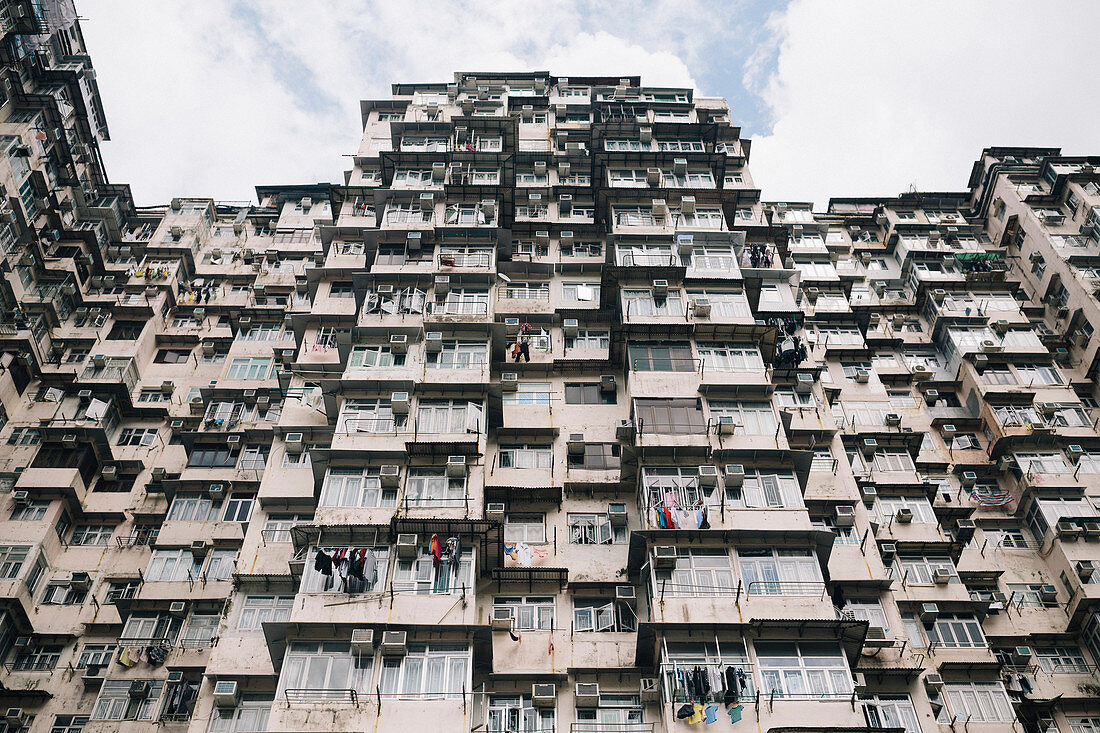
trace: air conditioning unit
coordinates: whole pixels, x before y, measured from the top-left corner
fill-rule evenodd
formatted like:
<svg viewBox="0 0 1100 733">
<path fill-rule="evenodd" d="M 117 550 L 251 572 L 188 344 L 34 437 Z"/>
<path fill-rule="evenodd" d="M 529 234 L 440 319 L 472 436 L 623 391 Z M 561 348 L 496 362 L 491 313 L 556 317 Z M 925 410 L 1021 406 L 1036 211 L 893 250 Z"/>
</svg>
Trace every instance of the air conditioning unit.
<svg viewBox="0 0 1100 733">
<path fill-rule="evenodd" d="M 952 577 L 952 575 L 950 571 L 944 568 L 937 568 L 933 573 L 933 580 L 936 585 L 945 585 L 949 583 Z"/>
<path fill-rule="evenodd" d="M 514 392 L 518 386 L 518 373 L 514 372 L 501 372 L 501 386 L 503 391 Z"/>
<path fill-rule="evenodd" d="M 430 193 L 424 193 L 419 196 L 419 203 L 421 211 L 432 211 L 435 205 L 434 198 L 434 194 Z"/>
<path fill-rule="evenodd" d="M 495 631 L 511 631 L 513 626 L 513 609 L 510 607 L 494 607 L 491 620 L 491 629 Z"/>
<path fill-rule="evenodd" d="M 149 681 L 140 681 L 136 680 L 131 682 L 128 691 L 128 696 L 132 699 L 145 699 L 149 697 L 151 690 L 151 685 Z"/>
<path fill-rule="evenodd" d="M 447 475 L 453 477 L 460 477 L 466 475 L 466 456 L 462 455 L 453 455 L 448 457 L 446 467 Z"/>
<path fill-rule="evenodd" d="M 912 509 L 905 507 L 900 507 L 895 514 L 895 521 L 902 524 L 908 524 L 912 522 L 913 518 L 913 514 Z"/>
<path fill-rule="evenodd" d="M 881 315 L 877 313 L 872 313 L 869 317 L 869 329 L 877 329 L 881 322 Z"/>
<path fill-rule="evenodd" d="M 491 502 L 486 504 L 486 519 L 492 521 L 503 522 L 505 515 L 505 504 L 502 502 Z"/>
<path fill-rule="evenodd" d="M 955 424 L 943 424 L 940 428 L 941 435 L 946 441 L 950 441 L 956 434 L 957 430 Z"/>
<path fill-rule="evenodd" d="M 69 584 L 72 589 L 79 591 L 86 591 L 90 589 L 91 583 L 91 578 L 88 572 L 78 571 L 74 571 L 71 575 Z"/>
<path fill-rule="evenodd" d="M 443 342 L 443 334 L 440 332 L 428 332 L 425 337 L 425 350 L 430 353 L 440 352 L 442 350 Z"/>
<path fill-rule="evenodd" d="M 971 519 L 958 519 L 955 524 L 955 533 L 956 537 L 960 542 L 967 543 L 972 539 L 976 530 L 976 522 Z"/>
<path fill-rule="evenodd" d="M 390 349 L 393 354 L 403 354 L 407 352 L 408 338 L 407 334 L 391 334 L 390 339 Z"/>
<path fill-rule="evenodd" d="M 563 331 L 566 336 L 576 336 L 579 329 L 578 319 L 563 319 Z"/>
<path fill-rule="evenodd" d="M 924 392 L 924 399 L 927 405 L 935 405 L 939 398 L 939 394 L 938 390 L 933 389 L 929 389 Z"/>
<path fill-rule="evenodd" d="M 303 433 L 296 432 L 294 433 L 287 433 L 284 437 L 284 443 L 287 452 L 293 454 L 300 454 L 304 448 L 304 438 Z"/>
<path fill-rule="evenodd" d="M 647 183 L 652 186 L 656 186 L 660 184 L 662 172 L 660 168 L 656 167 L 647 168 Z"/>
<path fill-rule="evenodd" d="M 1092 576 L 1095 571 L 1096 566 L 1096 562 L 1089 560 L 1080 560 L 1076 562 L 1075 566 L 1078 576 L 1084 581 L 1088 581 Z"/>
<path fill-rule="evenodd" d="M 887 630 L 882 627 L 876 626 L 869 626 L 865 635 L 864 646 L 878 648 L 892 646 L 893 640 L 888 638 L 887 634 Z"/>
<path fill-rule="evenodd" d="M 171 602 L 169 606 L 169 613 L 174 616 L 180 617 L 186 615 L 186 602 L 182 601 Z"/>
<path fill-rule="evenodd" d="M 694 249 L 694 236 L 690 234 L 681 234 L 677 236 L 677 250 L 680 255 L 691 255 Z"/>
<path fill-rule="evenodd" d="M 406 235 L 406 246 L 409 251 L 418 251 L 421 249 L 422 239 L 422 232 L 408 232 Z"/>
<path fill-rule="evenodd" d="M 160 481 L 164 479 L 166 474 L 166 471 L 164 467 L 153 467 L 151 470 L 151 475 L 152 479 L 156 481 Z"/>
<path fill-rule="evenodd" d="M 676 546 L 658 546 L 653 548 L 653 561 L 654 567 L 661 568 L 674 568 L 678 555 Z"/>
<path fill-rule="evenodd" d="M 534 683 L 532 686 L 532 702 L 535 707 L 554 707 L 556 704 L 556 685 L 548 683 Z"/>
<path fill-rule="evenodd" d="M 694 316 L 698 318 L 709 318 L 711 314 L 711 304 L 708 298 L 699 297 L 692 300 L 692 308 Z"/>
<path fill-rule="evenodd" d="M 653 199 L 651 202 L 651 208 L 652 214 L 656 217 L 663 217 L 667 215 L 668 209 L 666 201 L 663 199 Z"/>
<path fill-rule="evenodd" d="M 986 339 L 981 342 L 982 351 L 986 353 L 998 353 L 1002 351 L 1004 347 L 992 340 Z"/>
<path fill-rule="evenodd" d="M 559 197 L 559 211 L 563 214 L 569 213 L 572 208 L 572 196 L 568 194 L 561 194 Z"/>
<path fill-rule="evenodd" d="M 804 394 L 812 392 L 812 390 L 815 380 L 814 375 L 806 373 L 800 373 L 796 375 L 795 387 L 795 391 Z"/>
<path fill-rule="evenodd" d="M 619 420 L 616 426 L 616 439 L 622 441 L 628 441 L 633 440 L 635 432 L 635 428 L 633 423 L 630 419 Z"/>
<path fill-rule="evenodd" d="M 566 247 L 572 246 L 574 239 L 574 232 L 571 230 L 563 230 L 559 232 L 559 242 L 561 246 Z"/>
<path fill-rule="evenodd" d="M 722 435 L 734 435 L 738 426 L 733 415 L 722 415 L 717 418 L 716 427 L 717 434 Z"/>
<path fill-rule="evenodd" d="M 445 294 L 449 292 L 450 284 L 450 277 L 447 275 L 436 275 L 434 279 L 434 286 L 436 294 Z"/>
<path fill-rule="evenodd" d="M 608 514 L 610 521 L 613 526 L 627 526 L 628 517 L 625 503 L 612 503 L 608 505 Z"/>
<path fill-rule="evenodd" d="M 394 414 L 404 415 L 409 413 L 410 409 L 410 393 L 406 392 L 393 392 L 391 395 L 391 409 Z"/>
<path fill-rule="evenodd" d="M 745 484 L 745 467 L 739 463 L 727 463 L 724 475 L 724 482 L 727 489 L 739 488 Z"/>
<path fill-rule="evenodd" d="M 399 558 L 406 559 L 414 559 L 418 557 L 420 553 L 417 534 L 399 534 L 397 538 L 396 547 L 396 551 Z"/>
<path fill-rule="evenodd" d="M 1075 540 L 1079 537 L 1081 529 L 1077 523 L 1070 520 L 1062 519 L 1057 522 L 1055 528 L 1056 537 L 1060 540 L 1067 541 L 1071 541 Z"/>
<path fill-rule="evenodd" d="M 104 678 L 103 667 L 99 665 L 89 665 L 84 668 L 81 678 L 86 689 L 94 689 L 101 686 Z"/>
<path fill-rule="evenodd" d="M 941 675 L 932 673 L 934 674 L 926 674 L 923 679 L 923 683 L 926 690 L 929 694 L 937 696 L 944 687 L 944 681 Z"/>
<path fill-rule="evenodd" d="M 574 703 L 576 708 L 593 708 L 598 706 L 599 702 L 599 687 L 598 683 L 577 683 L 575 687 Z"/>
<path fill-rule="evenodd" d="M 381 640 L 380 649 L 383 656 L 404 656 L 407 652 L 407 632 L 403 631 L 383 631 Z"/>
<path fill-rule="evenodd" d="M 545 245 L 549 243 L 549 230 L 537 230 L 535 234 L 536 243 Z"/>
<path fill-rule="evenodd" d="M 567 448 L 568 453 L 575 455 L 583 454 L 585 445 L 585 437 L 583 433 L 572 433 L 568 435 Z"/>
<path fill-rule="evenodd" d="M 865 384 L 869 382 L 869 378 L 870 374 L 869 370 L 863 369 L 858 369 L 856 373 L 856 380 L 858 383 Z"/>
<path fill-rule="evenodd" d="M 864 484 L 859 487 L 861 499 L 865 505 L 871 505 L 876 501 L 878 496 L 877 489 L 874 485 L 868 484 Z"/>
<path fill-rule="evenodd" d="M 687 167 L 688 163 L 686 158 L 675 158 L 673 162 L 673 171 L 676 176 L 684 176 L 687 172 Z"/>
<path fill-rule="evenodd" d="M 854 526 L 855 520 L 855 510 L 853 506 L 847 505 L 838 505 L 835 509 L 834 521 L 836 526 L 845 528 Z"/>
<path fill-rule="evenodd" d="M 610 392 L 615 391 L 616 385 L 615 375 L 601 375 L 600 380 L 600 385 L 601 391 Z"/>
<path fill-rule="evenodd" d="M 938 605 L 934 603 L 924 603 L 920 605 L 919 616 L 921 621 L 926 623 L 933 622 L 938 618 L 939 610 Z"/>
<path fill-rule="evenodd" d="M 101 470 L 101 476 L 104 480 L 113 481 L 117 478 L 117 467 L 112 465 L 103 466 Z"/>
<path fill-rule="evenodd" d="M 884 564 L 888 565 L 892 564 L 897 552 L 896 547 L 896 543 L 890 542 L 884 542 L 879 547 L 879 552 Z"/>
<path fill-rule="evenodd" d="M 965 471 L 960 476 L 960 482 L 963 487 L 968 488 L 974 487 L 977 481 L 977 476 L 976 472 L 970 471 Z"/>
<path fill-rule="evenodd" d="M 861 448 L 861 452 L 865 455 L 874 455 L 878 448 L 877 440 L 872 438 L 867 438 L 862 441 Z"/>
<path fill-rule="evenodd" d="M 1100 522 L 1083 522 L 1083 533 L 1084 537 L 1091 540 L 1100 539 Z"/>
<path fill-rule="evenodd" d="M 225 496 L 226 490 L 225 485 L 220 483 L 211 483 L 208 488 L 208 493 L 211 499 L 215 500 L 220 500 Z M 233 437 L 238 437 L 238 441 L 240 436 L 230 436 Z"/>
<path fill-rule="evenodd" d="M 667 295 L 669 285 L 667 280 L 661 279 L 655 279 L 652 284 L 652 290 L 654 295 Z"/>
<path fill-rule="evenodd" d="M 1039 594 L 1040 599 L 1044 602 L 1055 602 L 1057 599 L 1057 589 L 1054 585 L 1048 584 L 1040 585 Z"/>
<path fill-rule="evenodd" d="M 222 680 L 215 683 L 213 693 L 213 697 L 215 706 L 221 708 L 227 708 L 236 707 L 239 701 L 238 681 Z"/>
<path fill-rule="evenodd" d="M 689 195 L 681 196 L 681 205 L 680 209 L 683 214 L 694 214 L 696 206 L 696 200 L 694 196 Z"/>
<path fill-rule="evenodd" d="M 196 557 L 205 557 L 209 552 L 212 546 L 211 540 L 196 540 L 191 543 L 190 547 L 192 555 Z"/>
<path fill-rule="evenodd" d="M 357 629 L 353 629 L 351 633 L 351 648 L 354 654 L 372 654 L 374 645 L 374 630 L 367 628 L 361 628 Z"/>
<path fill-rule="evenodd" d="M 900 426 L 901 422 L 901 416 L 896 413 L 888 413 L 885 417 L 885 422 L 887 426 L 895 427 Z"/>
<path fill-rule="evenodd" d="M 706 487 L 717 486 L 718 472 L 716 467 L 712 465 L 702 465 L 698 467 L 698 479 L 699 485 Z"/>
<path fill-rule="evenodd" d="M 635 605 L 637 598 L 636 588 L 632 585 L 621 585 L 615 587 L 615 597 L 616 601 L 624 603 L 633 608 Z"/>
<path fill-rule="evenodd" d="M 13 504 L 16 506 L 25 506 L 29 501 L 29 492 L 24 490 L 19 491 L 13 491 L 11 495 Z"/>
</svg>

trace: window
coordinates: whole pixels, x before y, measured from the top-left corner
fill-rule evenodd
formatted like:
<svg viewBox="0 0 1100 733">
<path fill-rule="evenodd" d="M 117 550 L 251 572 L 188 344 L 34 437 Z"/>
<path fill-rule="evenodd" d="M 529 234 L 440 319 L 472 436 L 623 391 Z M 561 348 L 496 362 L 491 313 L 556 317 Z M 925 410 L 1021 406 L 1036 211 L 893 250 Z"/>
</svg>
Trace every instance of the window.
<svg viewBox="0 0 1100 733">
<path fill-rule="evenodd" d="M 801 549 L 740 548 L 738 552 L 740 572 L 748 595 L 812 595 L 820 593 L 823 583 L 819 561 L 811 550 Z"/>
<path fill-rule="evenodd" d="M 566 302 L 588 302 L 599 303 L 600 299 L 600 287 L 599 283 L 588 283 L 566 282 L 562 284 L 563 290 L 563 300 Z M 574 248 L 574 254 L 576 257 L 576 245 Z"/>
<path fill-rule="evenodd" d="M 935 557 L 909 556 L 898 558 L 896 566 L 907 583 L 912 584 L 933 584 L 935 571 L 944 570 L 950 574 L 950 583 L 956 583 L 960 582 L 952 560 L 948 557 Z M 896 570 L 892 569 L 892 574 L 896 574 Z"/>
<path fill-rule="evenodd" d="M 208 581 L 229 580 L 232 576 L 235 566 L 237 551 L 233 549 L 218 549 L 210 552 L 208 557 L 203 575 L 204 580 Z"/>
<path fill-rule="evenodd" d="M 69 585 L 63 575 L 59 582 L 51 581 L 47 586 L 39 603 L 46 605 L 81 605 L 87 599 L 88 590 L 77 589 Z"/>
<path fill-rule="evenodd" d="M 601 443 L 586 443 L 583 447 L 583 452 L 579 453 L 572 452 L 568 453 L 568 465 L 569 469 L 594 470 L 612 470 L 620 468 L 620 456 L 621 450 L 619 444 Z"/>
<path fill-rule="evenodd" d="M 1032 646 L 1033 650 L 1037 659 L 1040 669 L 1049 674 L 1074 674 L 1089 673 L 1091 668 L 1080 648 L 1068 646 Z"/>
<path fill-rule="evenodd" d="M 145 581 L 181 581 L 191 579 L 198 579 L 201 573 L 202 561 L 191 553 L 189 548 L 179 549 L 154 549 L 145 573 Z"/>
<path fill-rule="evenodd" d="M 50 729 L 50 733 L 82 733 L 84 726 L 89 720 L 88 716 L 60 715 L 55 718 L 53 726 Z"/>
<path fill-rule="evenodd" d="M 400 366 L 405 366 L 406 354 L 393 354 L 389 346 L 357 346 L 352 349 L 347 366 L 357 368 L 376 368 Z"/>
<path fill-rule="evenodd" d="M 234 492 L 223 502 L 223 510 L 222 521 L 231 522 L 248 522 L 250 517 L 254 501 L 254 495 Z"/>
<path fill-rule="evenodd" d="M 281 543 L 288 543 L 292 541 L 291 530 L 295 526 L 312 522 L 314 517 L 310 515 L 286 514 L 272 514 L 266 518 L 262 535 L 264 542 Z"/>
<path fill-rule="evenodd" d="M 810 472 L 831 472 L 836 469 L 837 463 L 830 449 L 816 449 L 812 458 Z"/>
<path fill-rule="evenodd" d="M 363 693 L 369 692 L 374 655 L 353 654 L 347 642 L 305 642 L 291 642 L 288 646 L 280 675 L 277 697 L 293 701 L 298 697 L 300 701 L 318 702 L 327 700 L 339 702 L 349 700 L 348 689 Z"/>
<path fill-rule="evenodd" d="M 188 458 L 188 467 L 197 468 L 235 468 L 239 453 L 227 447 L 218 447 L 208 444 L 201 444 L 194 448 Z"/>
<path fill-rule="evenodd" d="M 391 586 L 395 592 L 407 592 L 419 595 L 448 594 L 464 592 L 473 588 L 473 549 L 460 547 L 459 558 L 449 557 L 445 561 L 437 562 L 426 546 L 418 559 L 401 559 L 397 561 Z"/>
<path fill-rule="evenodd" d="M 825 642 L 786 642 L 758 641 L 754 644 L 759 666 L 763 694 L 787 697 L 803 697 L 811 699 L 822 697 L 846 697 L 851 694 L 853 682 L 843 652 L 838 645 Z"/>
<path fill-rule="evenodd" d="M 907 733 L 921 733 L 920 723 L 909 695 L 886 695 L 864 696 L 860 697 L 869 725 L 884 728 L 902 728 Z"/>
<path fill-rule="evenodd" d="M 732 486 L 727 489 L 727 496 L 734 506 L 749 508 L 800 508 L 804 506 L 801 488 L 797 478 L 791 473 L 764 474 L 757 471 L 747 472 L 740 490 Z"/>
<path fill-rule="evenodd" d="M 700 402 L 696 399 L 636 399 L 635 404 L 635 413 L 638 429 L 645 432 L 684 434 L 705 432 L 705 423 Z"/>
<path fill-rule="evenodd" d="M 636 630 L 637 618 L 630 607 L 622 603 L 605 599 L 587 599 L 575 598 L 573 605 L 573 632 L 632 632 Z"/>
<path fill-rule="evenodd" d="M 525 696 L 493 696 L 489 698 L 488 709 L 487 733 L 514 733 L 530 731 L 532 733 L 552 733 L 555 729 L 554 708 L 542 707 L 535 708 L 530 698 Z"/>
<path fill-rule="evenodd" d="M 468 433 L 480 433 L 483 426 L 483 409 L 481 403 L 467 400 L 432 400 L 422 399 L 418 401 L 416 417 L 418 431 L 425 434 Z"/>
<path fill-rule="evenodd" d="M 387 433 L 394 432 L 398 426 L 404 426 L 405 420 L 404 415 L 394 415 L 390 399 L 349 399 L 344 402 L 338 420 L 337 432 L 350 433 Z"/>
<path fill-rule="evenodd" d="M 1086 497 L 1078 499 L 1038 499 L 1033 502 L 1027 512 L 1026 519 L 1027 525 L 1036 538 L 1044 538 L 1049 528 L 1065 517 L 1077 518 L 1082 517 L 1093 517 L 1097 515 L 1097 510 Z"/>
<path fill-rule="evenodd" d="M 242 700 L 234 708 L 213 707 L 207 733 L 248 733 L 267 730 L 267 722 L 271 706 L 271 700 Z"/>
<path fill-rule="evenodd" d="M 353 284 L 349 281 L 338 281 L 331 284 L 329 292 L 329 296 L 333 298 L 353 298 L 354 296 Z"/>
<path fill-rule="evenodd" d="M 104 680 L 90 718 L 94 720 L 133 720 L 148 721 L 153 719 L 164 687 L 164 680 Z M 131 686 L 135 682 L 149 684 L 149 694 L 144 697 L 134 697 L 130 695 Z"/>
<path fill-rule="evenodd" d="M 120 434 L 118 445 L 125 446 L 152 446 L 156 441 L 158 430 L 155 428 L 124 428 Z"/>
<path fill-rule="evenodd" d="M 606 390 L 598 383 L 566 383 L 565 388 L 565 404 L 616 404 L 616 390 Z"/>
<path fill-rule="evenodd" d="M 874 470 L 884 472 L 911 472 L 915 471 L 915 466 L 912 458 L 908 452 L 898 452 L 880 451 L 875 453 L 873 464 Z"/>
<path fill-rule="evenodd" d="M 541 544 L 546 542 L 545 514 L 508 514 L 505 519 L 504 526 L 504 541 L 510 543 L 522 542 L 530 544 Z"/>
<path fill-rule="evenodd" d="M 716 421 L 723 417 L 732 418 L 734 426 L 734 434 L 741 435 L 760 435 L 769 436 L 777 434 L 778 424 L 773 407 L 770 402 L 722 402 L 714 401 L 709 404 L 712 420 Z"/>
<path fill-rule="evenodd" d="M 643 729 L 643 707 L 637 694 L 600 694 L 597 708 L 578 709 L 576 713 L 577 721 L 573 729 L 578 733 L 599 733 L 607 731 L 632 731 Z"/>
<path fill-rule="evenodd" d="M 310 548 L 301 586 L 301 593 L 363 593 L 380 591 L 384 588 L 390 563 L 390 552 L 387 546 L 351 547 L 336 547 Z M 319 551 L 331 557 L 353 557 L 355 564 L 353 569 L 350 559 L 346 580 L 337 571 L 326 575 L 317 570 L 314 561 Z M 362 561 L 362 578 L 358 577 L 359 561 Z"/>
<path fill-rule="evenodd" d="M 204 648 L 211 645 L 216 638 L 221 619 L 220 615 L 214 614 L 192 614 L 187 623 L 180 640 L 180 646 L 194 648 Z"/>
<path fill-rule="evenodd" d="M 17 653 L 12 667 L 17 671 L 49 671 L 55 668 L 60 658 L 63 646 L 35 644 Z"/>
<path fill-rule="evenodd" d="M 50 500 L 33 500 L 21 505 L 16 505 L 13 509 L 9 518 L 12 521 L 40 521 L 44 518 L 51 504 Z"/>
<path fill-rule="evenodd" d="M 218 515 L 218 511 L 208 496 L 202 494 L 182 493 L 175 496 L 167 516 L 167 520 L 207 522 L 212 520 Z"/>
<path fill-rule="evenodd" d="M 40 441 L 40 434 L 37 428 L 23 427 L 15 427 L 7 441 L 8 445 L 22 446 L 37 445 Z"/>
<path fill-rule="evenodd" d="M 936 524 L 938 520 L 927 498 L 923 496 L 904 496 L 902 497 L 880 497 L 876 503 L 877 516 L 880 522 L 888 523 L 895 519 L 899 510 L 904 508 L 910 510 L 912 514 L 912 522 L 919 523 Z"/>
<path fill-rule="evenodd" d="M 146 322 L 138 321 L 116 321 L 113 326 L 107 337 L 108 340 L 135 340 L 139 338 Z"/>
<path fill-rule="evenodd" d="M 605 350 L 609 348 L 610 344 L 610 331 L 603 329 L 578 329 L 577 334 L 573 336 L 565 336 L 565 348 L 569 349 L 573 348 L 582 349 L 598 349 Z"/>
<path fill-rule="evenodd" d="M 1037 545 L 1022 528 L 989 528 L 983 527 L 983 533 L 989 546 L 998 548 L 1017 549 L 1032 549 Z"/>
<path fill-rule="evenodd" d="M 1013 723 L 1016 718 L 1011 702 L 1001 682 L 953 682 L 945 684 L 944 691 L 948 706 L 941 712 L 941 717 L 947 723 L 952 717 L 965 722 L 990 722 Z"/>
<path fill-rule="evenodd" d="M 849 600 L 843 610 L 844 618 L 867 621 L 869 625 L 888 630 L 889 624 L 882 606 L 878 600 Z"/>
<path fill-rule="evenodd" d="M 102 667 L 106 666 L 113 660 L 116 647 L 114 644 L 101 644 L 85 644 L 81 650 L 76 663 L 77 668 L 82 669 L 89 667 Z"/>
<path fill-rule="evenodd" d="M 165 364 L 180 364 L 187 363 L 191 355 L 191 350 L 175 349 L 160 349 L 157 353 L 154 359 L 154 363 Z"/>
<path fill-rule="evenodd" d="M 81 524 L 76 526 L 69 542 L 70 545 L 87 546 L 104 546 L 108 544 L 114 532 L 114 525 L 101 525 Z"/>
<path fill-rule="evenodd" d="M 569 532 L 569 543 L 574 544 L 620 544 L 627 542 L 627 532 L 624 526 L 613 526 L 608 515 L 604 513 L 570 513 L 567 517 Z"/>
<path fill-rule="evenodd" d="M 383 657 L 380 685 L 382 695 L 397 695 L 408 698 L 457 698 L 471 688 L 470 675 L 471 662 L 469 649 L 466 645 L 437 643 L 410 647 L 405 657 Z"/>
<path fill-rule="evenodd" d="M 514 392 L 506 392 L 503 396 L 503 404 L 512 405 L 549 405 L 551 400 L 551 383 L 529 382 L 519 382 Z"/>
<path fill-rule="evenodd" d="M 263 470 L 266 465 L 266 459 L 269 446 L 252 444 L 254 445 L 246 445 L 241 452 L 238 468 L 243 469 L 258 470 Z"/>
<path fill-rule="evenodd" d="M 441 350 L 427 354 L 427 364 L 428 368 L 453 369 L 482 369 L 488 363 L 488 346 L 485 342 L 467 341 L 456 341 L 451 340 L 443 342 Z"/>
<path fill-rule="evenodd" d="M 109 604 L 115 604 L 120 600 L 133 598 L 136 594 L 139 587 L 139 582 L 111 582 L 108 587 L 108 591 L 105 597 L 105 602 Z"/>
<path fill-rule="evenodd" d="M 327 506 L 361 507 L 368 508 L 397 506 L 397 488 L 382 488 L 379 467 L 353 468 L 333 467 L 328 471 L 322 491 L 320 505 Z"/>
<path fill-rule="evenodd" d="M 499 468 L 546 469 L 551 468 L 553 457 L 551 446 L 535 445 L 502 445 L 498 452 L 498 464 Z"/>
<path fill-rule="evenodd" d="M 714 596 L 731 595 L 734 591 L 733 570 L 728 551 L 723 549 L 679 548 L 675 568 L 654 568 L 653 575 L 656 588 L 673 596 Z"/>
<path fill-rule="evenodd" d="M 514 629 L 523 631 L 534 630 L 550 631 L 554 629 L 555 606 L 553 597 L 496 597 L 494 601 L 494 618 L 498 609 L 510 609 Z"/>
<path fill-rule="evenodd" d="M 18 577 L 29 554 L 30 545 L 0 545 L 0 579 L 13 579 Z"/>
<path fill-rule="evenodd" d="M 138 392 L 137 399 L 137 403 L 162 403 L 171 401 L 171 394 L 165 394 L 161 389 L 143 389 Z"/>
<path fill-rule="evenodd" d="M 926 627 L 926 633 L 930 642 L 946 647 L 985 647 L 986 645 L 980 622 L 974 616 L 961 614 L 941 614 L 931 627 Z"/>
<path fill-rule="evenodd" d="M 231 362 L 225 379 L 255 380 L 267 378 L 272 366 L 272 360 L 268 358 L 256 358 L 234 358 Z"/>
<path fill-rule="evenodd" d="M 738 347 L 714 344 L 710 345 L 699 344 L 698 350 L 703 372 L 712 371 L 731 371 L 735 372 L 752 371 L 764 372 L 765 367 L 759 351 L 756 347 Z"/>
<path fill-rule="evenodd" d="M 447 476 L 445 468 L 417 467 L 409 469 L 405 487 L 405 504 L 411 506 L 462 507 L 466 499 L 466 476 L 455 477 Z"/>
<path fill-rule="evenodd" d="M 1039 583 L 1035 584 L 1014 584 L 1010 583 L 1007 587 L 1011 595 L 1011 599 L 1017 603 L 1018 607 L 1035 608 L 1042 608 L 1046 607 L 1051 608 L 1059 606 L 1056 600 L 1044 600 L 1044 596 L 1042 592 L 1043 584 Z"/>
<path fill-rule="evenodd" d="M 624 288 L 622 292 L 624 319 L 628 320 L 633 317 L 658 317 L 667 316 L 682 317 L 684 313 L 684 303 L 679 289 L 669 289 L 664 295 L 648 289 L 630 289 Z"/>
</svg>

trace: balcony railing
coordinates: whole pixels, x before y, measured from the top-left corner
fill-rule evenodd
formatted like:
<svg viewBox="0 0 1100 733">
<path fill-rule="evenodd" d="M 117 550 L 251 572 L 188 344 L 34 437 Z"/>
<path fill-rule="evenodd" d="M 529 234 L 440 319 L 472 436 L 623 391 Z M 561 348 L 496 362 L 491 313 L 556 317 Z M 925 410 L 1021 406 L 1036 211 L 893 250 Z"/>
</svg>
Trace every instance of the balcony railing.
<svg viewBox="0 0 1100 733">
<path fill-rule="evenodd" d="M 570 733 L 654 733 L 656 724 L 643 722 L 621 723 L 582 722 L 573 722 L 570 727 Z"/>
<path fill-rule="evenodd" d="M 472 253 L 440 253 L 437 258 L 437 263 L 439 267 L 491 268 L 493 261 L 493 254 L 488 252 L 474 252 Z"/>
<path fill-rule="evenodd" d="M 351 688 L 288 688 L 283 692 L 288 705 L 329 704 L 341 704 L 359 706 L 359 692 Z"/>
</svg>

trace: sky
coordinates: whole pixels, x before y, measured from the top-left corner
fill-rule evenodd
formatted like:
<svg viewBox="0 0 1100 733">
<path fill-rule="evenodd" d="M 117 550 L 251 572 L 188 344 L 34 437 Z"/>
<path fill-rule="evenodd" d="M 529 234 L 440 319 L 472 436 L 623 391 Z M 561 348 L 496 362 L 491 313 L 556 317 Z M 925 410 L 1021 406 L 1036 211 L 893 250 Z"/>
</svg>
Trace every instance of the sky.
<svg viewBox="0 0 1100 733">
<path fill-rule="evenodd" d="M 162 204 L 174 196 L 208 196 L 220 201 L 254 201 L 256 185 L 340 182 L 360 139 L 359 99 L 389 97 L 392 82 L 449 82 L 456 71 L 543 70 L 556 75 L 641 75 L 644 85 L 693 87 L 698 95 L 725 97 L 743 137 L 753 139 L 749 169 L 765 200 L 809 201 L 821 211 L 832 196 L 892 196 L 907 190 L 964 190 L 973 160 L 988 146 L 1052 146 L 1071 154 L 1100 154 L 1100 76 L 1091 65 L 1100 4 L 1094 0 L 1001 0 L 894 2 L 890 0 L 621 0 L 400 0 L 303 3 L 298 0 L 76 0 L 112 137 L 102 148 L 111 182 L 130 183 L 138 206 Z"/>
</svg>

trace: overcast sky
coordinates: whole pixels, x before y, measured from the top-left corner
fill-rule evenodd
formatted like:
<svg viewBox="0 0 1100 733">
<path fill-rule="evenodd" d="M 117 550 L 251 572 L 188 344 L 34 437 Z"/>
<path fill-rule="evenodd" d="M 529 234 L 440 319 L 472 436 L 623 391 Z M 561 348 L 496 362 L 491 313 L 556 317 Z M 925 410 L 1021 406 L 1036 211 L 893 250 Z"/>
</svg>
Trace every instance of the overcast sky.
<svg viewBox="0 0 1100 733">
<path fill-rule="evenodd" d="M 700 94 L 728 98 L 734 120 L 753 141 L 750 170 L 765 199 L 812 201 L 822 209 L 830 196 L 886 196 L 909 189 L 958 190 L 965 187 L 972 162 L 983 147 L 994 145 L 1060 146 L 1068 154 L 1100 154 L 1100 75 L 1095 72 L 1095 34 L 1100 25 L 1100 2 L 1023 0 L 887 2 L 880 0 L 797 0 L 784 4 L 760 0 L 552 1 L 401 0 L 306 3 L 287 0 L 77 0 L 113 140 L 102 145 L 111 181 L 131 183 L 138 205 L 160 204 L 177 195 L 209 196 L 226 201 L 253 200 L 256 184 L 340 182 L 360 137 L 358 100 L 389 96 L 391 82 L 452 80 L 454 70 L 547 70 L 554 74 L 640 74 L 644 84 L 694 87 Z"/>
</svg>

